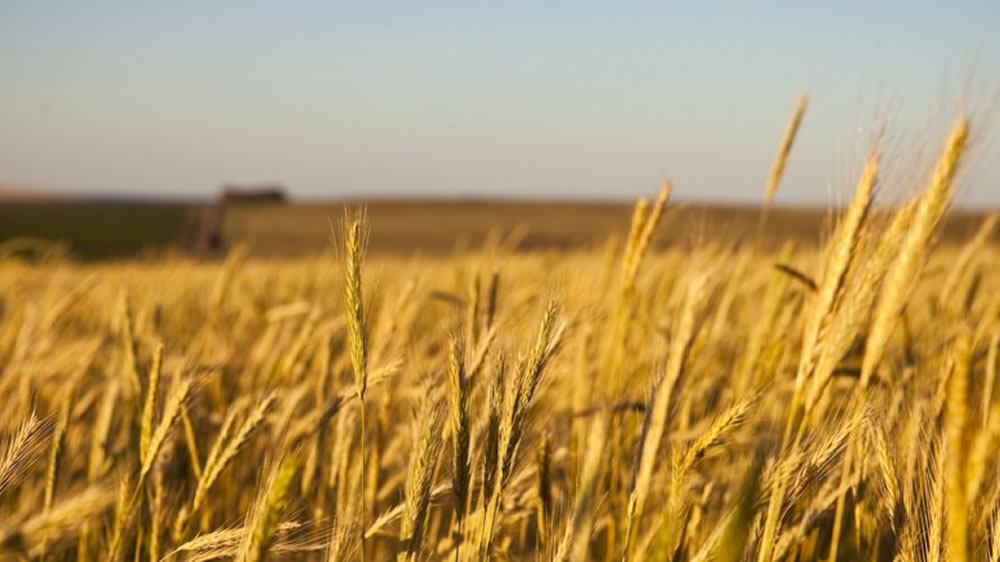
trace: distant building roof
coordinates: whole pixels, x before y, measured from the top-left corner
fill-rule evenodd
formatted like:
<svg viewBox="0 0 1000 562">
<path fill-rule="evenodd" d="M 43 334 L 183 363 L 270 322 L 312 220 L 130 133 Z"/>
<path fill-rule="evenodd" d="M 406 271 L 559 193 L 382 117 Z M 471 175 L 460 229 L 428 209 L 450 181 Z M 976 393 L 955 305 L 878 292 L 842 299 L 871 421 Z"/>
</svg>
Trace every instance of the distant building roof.
<svg viewBox="0 0 1000 562">
<path fill-rule="evenodd" d="M 227 185 L 223 186 L 220 197 L 220 202 L 224 204 L 243 203 L 286 203 L 288 199 L 286 192 L 283 186 L 276 184 L 266 184 L 262 185 Z"/>
</svg>

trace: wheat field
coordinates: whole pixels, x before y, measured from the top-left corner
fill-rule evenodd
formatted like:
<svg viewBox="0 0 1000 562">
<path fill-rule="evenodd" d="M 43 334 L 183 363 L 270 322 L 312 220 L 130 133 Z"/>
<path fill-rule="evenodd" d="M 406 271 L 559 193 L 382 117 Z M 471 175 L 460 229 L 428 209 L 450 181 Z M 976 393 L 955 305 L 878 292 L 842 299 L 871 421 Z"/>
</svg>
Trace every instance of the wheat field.
<svg viewBox="0 0 1000 562">
<path fill-rule="evenodd" d="M 517 254 L 502 236 L 459 256 L 410 259 L 365 254 L 369 223 L 361 209 L 332 220 L 331 252 L 306 259 L 264 261 L 237 249 L 219 264 L 179 258 L 84 265 L 66 261 L 32 264 L 5 257 L 0 264 L 0 556 L 13 560 L 490 560 L 716 561 L 835 560 L 1000 560 L 1000 400 L 994 399 L 1000 334 L 1000 253 L 989 241 L 995 217 L 961 246 L 936 245 L 935 232 L 960 179 L 971 124 L 961 118 L 940 145 L 939 159 L 911 195 L 895 206 L 877 202 L 882 157 L 872 149 L 822 248 L 768 251 L 748 240 L 651 250 L 658 225 L 670 219 L 670 183 L 654 198 L 637 202 L 629 231 L 595 251 Z M 804 99 L 781 147 L 765 196 L 772 199 L 805 106 Z"/>
</svg>

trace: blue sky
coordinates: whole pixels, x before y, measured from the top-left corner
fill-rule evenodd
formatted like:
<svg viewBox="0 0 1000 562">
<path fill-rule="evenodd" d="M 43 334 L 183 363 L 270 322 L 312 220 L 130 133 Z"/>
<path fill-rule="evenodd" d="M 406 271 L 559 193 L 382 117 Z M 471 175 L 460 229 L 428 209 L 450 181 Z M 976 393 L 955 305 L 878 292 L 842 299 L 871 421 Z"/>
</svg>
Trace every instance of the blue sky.
<svg viewBox="0 0 1000 562">
<path fill-rule="evenodd" d="M 1000 205 L 1000 151 L 993 139 L 1000 73 L 1000 2 L 656 2 L 101 2 L 0 2 L 0 184 L 58 187 L 66 191 L 212 197 L 223 181 L 279 181 L 300 197 L 469 196 L 623 198 L 654 192 L 665 177 L 674 178 L 677 196 L 686 200 L 759 202 L 776 146 L 800 93 L 809 92 L 811 103 L 777 200 L 789 204 L 838 202 L 850 190 L 873 126 L 889 123 L 886 190 L 917 189 L 923 169 L 960 107 L 973 112 L 976 143 L 959 199 L 964 206 Z"/>
</svg>

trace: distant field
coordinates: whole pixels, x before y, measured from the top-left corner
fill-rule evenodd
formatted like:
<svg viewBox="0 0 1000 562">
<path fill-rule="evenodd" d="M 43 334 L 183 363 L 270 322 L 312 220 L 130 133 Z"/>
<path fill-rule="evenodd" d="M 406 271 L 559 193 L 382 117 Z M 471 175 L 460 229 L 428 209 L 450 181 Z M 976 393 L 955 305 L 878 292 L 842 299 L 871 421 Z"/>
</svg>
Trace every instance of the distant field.
<svg viewBox="0 0 1000 562">
<path fill-rule="evenodd" d="M 627 231 L 633 205 L 624 203 L 506 202 L 455 202 L 384 201 L 368 203 L 367 208 L 371 226 L 370 250 L 374 253 L 440 255 L 479 247 L 492 232 L 519 239 L 518 248 L 522 250 L 562 250 L 591 248 Z M 232 207 L 226 210 L 222 235 L 228 244 L 247 243 L 255 254 L 265 256 L 302 256 L 331 249 L 330 222 L 338 226 L 344 211 L 343 203 Z M 656 242 L 658 246 L 689 246 L 712 242 L 724 245 L 753 238 L 758 224 L 760 210 L 754 207 L 687 205 L 681 204 L 668 209 Z M 775 208 L 770 212 L 764 239 L 772 247 L 790 239 L 807 248 L 824 241 L 830 229 L 830 211 L 816 208 Z M 971 236 L 981 220 L 982 213 L 953 213 L 944 223 L 941 236 L 945 239 L 959 241 Z"/>
<path fill-rule="evenodd" d="M 28 237 L 61 243 L 75 259 L 86 261 L 126 258 L 174 249 L 187 250 L 197 231 L 220 228 L 224 248 L 245 243 L 254 255 L 270 257 L 302 257 L 331 249 L 330 224 L 339 225 L 345 203 L 321 203 L 278 205 L 237 205 L 226 207 L 219 224 L 197 224 L 197 205 L 120 202 L 35 202 L 0 204 L 0 243 L 13 238 Z M 491 234 L 504 236 L 521 251 L 591 249 L 626 231 L 632 210 L 627 203 L 377 201 L 366 204 L 372 228 L 370 250 L 374 254 L 439 256 L 479 248 Z M 724 245 L 752 238 L 758 225 L 759 208 L 678 204 L 669 208 L 655 243 L 659 246 L 694 246 L 708 241 Z M 771 247 L 791 239 L 804 248 L 815 246 L 830 231 L 828 209 L 778 208 L 771 210 L 764 241 Z M 944 240 L 960 241 L 969 237 L 981 220 L 981 213 L 954 213 L 946 221 L 941 235 Z"/>
<path fill-rule="evenodd" d="M 146 252 L 179 246 L 192 227 L 193 215 L 191 206 L 180 204 L 159 204 L 104 202 L 83 203 L 67 202 L 0 203 L 0 243 L 16 238 L 35 238 L 64 245 L 72 257 L 86 261 L 133 257 Z"/>
</svg>

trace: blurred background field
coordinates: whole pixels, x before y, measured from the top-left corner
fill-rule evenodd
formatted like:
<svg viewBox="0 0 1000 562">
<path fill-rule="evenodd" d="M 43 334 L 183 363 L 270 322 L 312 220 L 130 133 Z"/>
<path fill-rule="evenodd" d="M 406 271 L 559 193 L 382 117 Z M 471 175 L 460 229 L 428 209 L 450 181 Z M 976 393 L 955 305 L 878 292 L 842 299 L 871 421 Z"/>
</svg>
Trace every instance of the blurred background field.
<svg viewBox="0 0 1000 562">
<path fill-rule="evenodd" d="M 160 256 L 166 253 L 182 253 L 209 260 L 222 256 L 227 248 L 245 245 L 252 255 L 263 257 L 302 257 L 331 250 L 331 222 L 336 226 L 348 202 L 207 204 L 176 202 L 103 201 L 47 201 L 0 202 L 0 253 L 37 254 L 40 248 L 56 249 L 74 260 L 93 261 Z M 515 201 L 377 200 L 365 204 L 373 227 L 369 250 L 375 254 L 441 256 L 478 248 L 491 236 L 502 236 L 515 251 L 562 251 L 594 248 L 626 230 L 632 205 L 622 202 L 521 202 Z M 683 247 L 708 242 L 723 244 L 749 240 L 756 232 L 760 211 L 757 207 L 695 204 L 680 205 L 670 210 L 657 240 L 658 247 Z M 830 209 L 785 207 L 772 209 L 764 235 L 765 244 L 773 246 L 790 239 L 805 248 L 821 243 L 830 229 Z M 972 235 L 986 212 L 958 210 L 946 218 L 940 236 L 943 241 L 958 243 Z"/>
<path fill-rule="evenodd" d="M 182 247 L 193 224 L 194 210 L 191 205 L 177 204 L 119 203 L 112 202 L 62 203 L 0 204 L 0 241 L 6 248 L 20 252 L 54 243 L 74 258 L 87 261 L 116 258 L 135 257 L 147 253 Z"/>
</svg>

